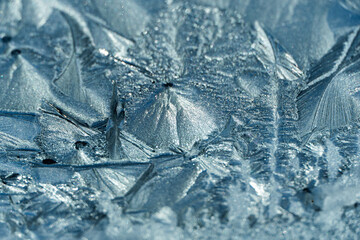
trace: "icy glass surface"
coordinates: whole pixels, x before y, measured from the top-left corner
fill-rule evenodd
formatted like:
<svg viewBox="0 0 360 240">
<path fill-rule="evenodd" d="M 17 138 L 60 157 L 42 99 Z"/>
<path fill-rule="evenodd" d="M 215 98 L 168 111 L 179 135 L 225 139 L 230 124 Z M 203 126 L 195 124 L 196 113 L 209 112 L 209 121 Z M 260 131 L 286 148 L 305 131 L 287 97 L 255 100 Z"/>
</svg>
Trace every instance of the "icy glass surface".
<svg viewBox="0 0 360 240">
<path fill-rule="evenodd" d="M 0 231 L 2 239 L 356 239 L 360 237 L 360 124 L 360 2 L 355 0 L 108 0 L 0 0 Z"/>
</svg>

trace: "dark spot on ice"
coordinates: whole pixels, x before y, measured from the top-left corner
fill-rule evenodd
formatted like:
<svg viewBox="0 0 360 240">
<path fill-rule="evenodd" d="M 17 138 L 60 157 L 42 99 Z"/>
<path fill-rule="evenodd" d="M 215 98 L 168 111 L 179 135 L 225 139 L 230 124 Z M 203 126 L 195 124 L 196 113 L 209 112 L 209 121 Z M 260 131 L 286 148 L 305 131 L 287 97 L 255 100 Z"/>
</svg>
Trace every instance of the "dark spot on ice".
<svg viewBox="0 0 360 240">
<path fill-rule="evenodd" d="M 164 83 L 163 86 L 166 88 L 172 87 L 175 85 L 173 83 L 169 82 L 168 83 Z"/>
<path fill-rule="evenodd" d="M 41 162 L 44 164 L 51 165 L 52 164 L 56 164 L 57 162 L 55 160 L 51 159 L 45 159 Z"/>
<path fill-rule="evenodd" d="M 75 144 L 75 148 L 78 150 L 88 145 L 88 143 L 84 141 L 77 141 Z"/>
<path fill-rule="evenodd" d="M 359 203 L 357 202 L 354 203 L 354 208 L 357 208 L 359 205 Z"/>
<path fill-rule="evenodd" d="M 319 207 L 320 206 L 315 205 L 313 207 L 315 212 L 319 212 L 323 210 Z"/>
<path fill-rule="evenodd" d="M 21 175 L 17 173 L 13 173 L 10 175 L 6 176 L 7 181 L 8 180 L 13 179 L 19 178 L 18 177 Z"/>
<path fill-rule="evenodd" d="M 11 55 L 13 56 L 17 56 L 21 54 L 21 50 L 17 49 L 15 49 L 11 51 Z"/>
<path fill-rule="evenodd" d="M 17 180 L 17 178 L 21 175 L 17 173 L 13 173 L 11 174 L 6 176 L 2 176 L 1 179 L 2 183 L 7 184 L 11 181 L 13 181 Z"/>
<path fill-rule="evenodd" d="M 311 190 L 309 188 L 305 188 L 304 187 L 303 192 L 307 193 L 311 193 Z"/>
<path fill-rule="evenodd" d="M 257 218 L 252 214 L 249 216 L 248 216 L 247 220 L 248 220 L 250 228 L 252 228 L 256 223 L 257 222 Z"/>
<path fill-rule="evenodd" d="M 3 38 L 2 36 L 2 41 L 3 43 L 7 43 L 11 41 L 12 39 L 12 37 L 8 36 L 4 36 Z"/>
</svg>

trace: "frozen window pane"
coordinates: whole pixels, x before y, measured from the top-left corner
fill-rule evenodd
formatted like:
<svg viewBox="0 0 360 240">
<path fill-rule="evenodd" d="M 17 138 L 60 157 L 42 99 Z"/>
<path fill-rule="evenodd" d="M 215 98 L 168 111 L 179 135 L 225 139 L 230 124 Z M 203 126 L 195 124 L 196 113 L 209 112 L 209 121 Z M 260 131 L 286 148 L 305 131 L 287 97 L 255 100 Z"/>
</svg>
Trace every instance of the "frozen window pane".
<svg viewBox="0 0 360 240">
<path fill-rule="evenodd" d="M 265 0 L 195 0 L 191 1 L 169 0 L 10 0 L 0 2 L 0 228 L 3 239 L 232 239 L 357 239 L 360 235 L 358 227 L 360 214 L 359 135 L 360 46 L 359 27 L 359 3 L 352 0 L 329 1 Z"/>
</svg>

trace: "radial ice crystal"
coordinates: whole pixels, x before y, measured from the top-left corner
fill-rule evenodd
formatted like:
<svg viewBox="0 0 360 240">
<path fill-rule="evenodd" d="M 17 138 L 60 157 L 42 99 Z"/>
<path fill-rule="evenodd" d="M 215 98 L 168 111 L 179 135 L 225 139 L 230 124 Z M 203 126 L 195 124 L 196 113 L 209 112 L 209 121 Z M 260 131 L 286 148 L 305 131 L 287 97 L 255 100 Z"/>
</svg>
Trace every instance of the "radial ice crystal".
<svg viewBox="0 0 360 240">
<path fill-rule="evenodd" d="M 360 4 L 354 0 L 329 1 L 265 0 L 185 0 L 9 0 L 0 2 L 0 229 L 3 239 L 356 239 L 360 237 L 359 153 L 360 81 Z"/>
</svg>

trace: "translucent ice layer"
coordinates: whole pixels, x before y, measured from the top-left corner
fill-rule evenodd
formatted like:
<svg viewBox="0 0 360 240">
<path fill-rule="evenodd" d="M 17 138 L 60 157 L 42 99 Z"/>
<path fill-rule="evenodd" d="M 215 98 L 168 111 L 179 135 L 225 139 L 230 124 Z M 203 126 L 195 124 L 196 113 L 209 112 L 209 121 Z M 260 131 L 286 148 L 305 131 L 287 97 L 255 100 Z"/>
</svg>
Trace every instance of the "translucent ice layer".
<svg viewBox="0 0 360 240">
<path fill-rule="evenodd" d="M 360 27 L 359 5 L 357 1 L 243 0 L 194 0 L 190 1 L 170 0 L 10 0 L 0 2 L 0 229 L 3 239 L 265 239 L 355 239 L 359 237 L 360 197 L 359 153 Z"/>
</svg>

